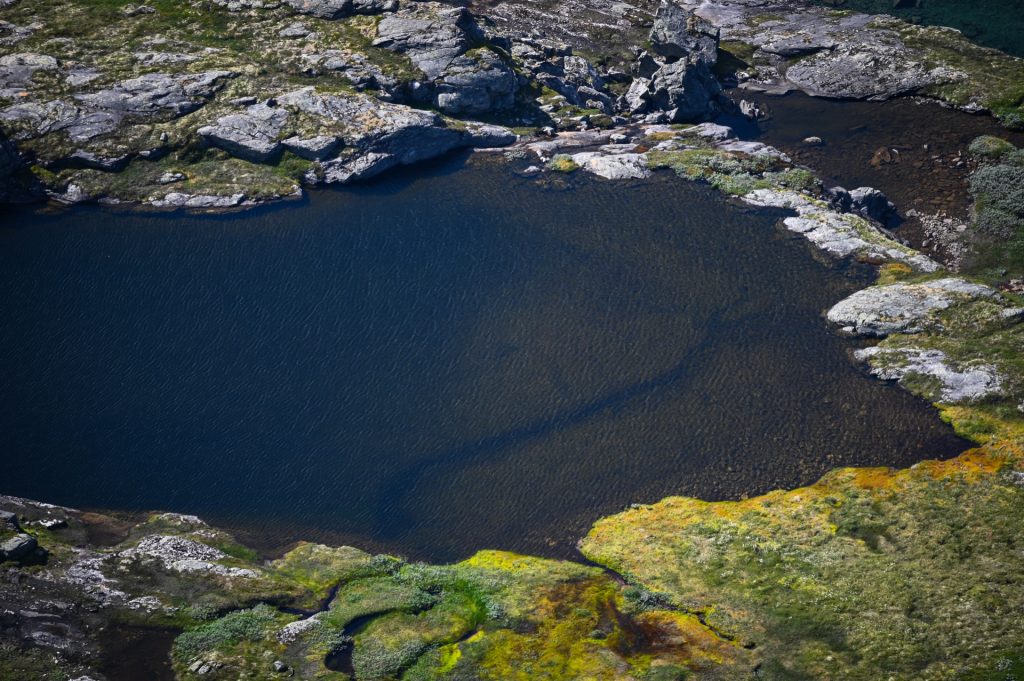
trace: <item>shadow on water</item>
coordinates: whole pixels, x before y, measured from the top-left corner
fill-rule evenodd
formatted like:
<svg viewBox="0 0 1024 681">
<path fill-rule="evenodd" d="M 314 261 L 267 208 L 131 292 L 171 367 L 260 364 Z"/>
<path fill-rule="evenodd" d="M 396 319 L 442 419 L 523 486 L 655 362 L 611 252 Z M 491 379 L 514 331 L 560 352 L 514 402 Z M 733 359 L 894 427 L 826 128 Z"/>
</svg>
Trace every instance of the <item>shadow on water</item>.
<svg viewBox="0 0 1024 681">
<path fill-rule="evenodd" d="M 54 215 L 20 209 L 0 217 L 0 376 L 0 448 L 10 454 L 3 491 L 81 507 L 182 510 L 230 527 L 263 550 L 302 539 L 357 545 L 436 561 L 456 559 L 484 546 L 566 557 L 593 519 L 633 503 L 681 493 L 719 500 L 807 483 L 837 465 L 900 465 L 957 454 L 965 445 L 922 403 L 893 386 L 868 379 L 847 357 L 851 344 L 827 330 L 821 311 L 870 280 L 870 269 L 828 264 L 776 223 L 781 212 L 740 208 L 709 189 L 660 174 L 646 182 L 613 185 L 583 176 L 523 179 L 487 158 L 458 156 L 346 190 L 317 193 L 301 202 L 223 216 L 151 215 L 87 208 Z"/>
</svg>

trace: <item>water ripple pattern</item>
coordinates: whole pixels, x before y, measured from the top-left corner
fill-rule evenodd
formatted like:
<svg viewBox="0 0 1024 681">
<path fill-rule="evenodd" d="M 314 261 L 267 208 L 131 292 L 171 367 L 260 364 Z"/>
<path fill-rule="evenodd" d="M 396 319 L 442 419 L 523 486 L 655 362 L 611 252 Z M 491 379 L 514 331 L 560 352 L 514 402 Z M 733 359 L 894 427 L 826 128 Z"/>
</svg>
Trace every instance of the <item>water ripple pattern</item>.
<svg viewBox="0 0 1024 681">
<path fill-rule="evenodd" d="M 921 458 L 953 455 L 963 446 L 924 403 L 864 375 L 849 360 L 850 343 L 827 330 L 821 311 L 868 281 L 868 268 L 837 268 L 777 227 L 778 212 L 736 207 L 707 188 L 661 176 L 645 183 L 612 185 L 586 177 L 546 180 L 515 178 L 504 168 L 457 158 L 358 188 L 316 195 L 300 205 L 279 206 L 230 216 L 144 215 L 91 208 L 60 212 L 9 211 L 0 221 L 0 444 L 5 462 L 0 491 L 81 507 L 178 510 L 249 531 L 269 545 L 302 538 L 355 543 L 435 560 L 453 559 L 485 546 L 564 556 L 592 520 L 630 504 L 682 493 L 718 500 L 809 482 L 837 464 L 909 464 Z"/>
</svg>

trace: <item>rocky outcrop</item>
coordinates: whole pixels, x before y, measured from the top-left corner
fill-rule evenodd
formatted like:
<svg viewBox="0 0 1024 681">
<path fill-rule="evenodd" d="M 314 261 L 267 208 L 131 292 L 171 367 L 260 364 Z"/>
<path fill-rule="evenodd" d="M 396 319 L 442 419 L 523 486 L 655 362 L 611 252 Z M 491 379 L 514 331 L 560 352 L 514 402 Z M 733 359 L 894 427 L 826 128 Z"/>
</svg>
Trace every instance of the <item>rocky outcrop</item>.
<svg viewBox="0 0 1024 681">
<path fill-rule="evenodd" d="M 651 51 L 657 56 L 666 59 L 686 59 L 699 60 L 712 65 L 716 62 L 720 32 L 712 24 L 677 4 L 668 1 L 660 3 L 650 35 Z"/>
<path fill-rule="evenodd" d="M 662 2 L 650 35 L 651 53 L 642 52 L 633 67 L 634 79 L 620 104 L 632 115 L 651 113 L 667 122 L 677 123 L 709 119 L 719 112 L 726 100 L 720 96 L 722 89 L 711 69 L 717 59 L 718 35 L 708 22 L 670 2 Z"/>
<path fill-rule="evenodd" d="M 45 562 L 47 552 L 39 547 L 35 537 L 24 532 L 20 525 L 16 514 L 10 511 L 0 510 L 0 564 L 9 561 L 20 564 L 37 563 Z"/>
<path fill-rule="evenodd" d="M 13 144 L 0 132 L 0 203 L 14 200 L 21 192 L 19 184 L 15 178 L 15 173 L 22 167 L 23 163 Z"/>
<path fill-rule="evenodd" d="M 259 163 L 272 161 L 279 156 L 283 146 L 279 137 L 289 117 L 287 111 L 279 107 L 261 103 L 247 107 L 243 113 L 226 115 L 220 118 L 212 125 L 199 128 L 197 133 L 212 143 L 239 158 Z"/>
<path fill-rule="evenodd" d="M 57 100 L 19 103 L 0 110 L 0 120 L 12 124 L 15 130 L 14 139 L 40 138 L 50 134 L 63 133 L 73 142 L 81 143 L 115 132 L 124 121 L 149 120 L 164 120 L 179 117 L 199 109 L 223 84 L 225 80 L 236 76 L 231 71 L 216 71 L 171 75 L 164 73 L 152 73 L 123 81 L 109 88 L 77 95 L 71 100 Z"/>
<path fill-rule="evenodd" d="M 835 187 L 827 190 L 830 205 L 843 212 L 853 212 L 885 225 L 889 225 L 898 220 L 898 214 L 895 205 L 880 191 L 871 187 L 860 187 L 850 191 L 840 187 Z"/>
<path fill-rule="evenodd" d="M 320 94 L 313 88 L 306 88 L 277 97 L 278 105 L 308 120 L 305 135 L 334 140 L 335 147 L 343 143 L 347 146 L 339 156 L 325 159 L 308 179 L 313 182 L 340 183 L 371 177 L 397 165 L 407 165 L 438 156 L 457 148 L 471 146 L 481 147 L 502 146 L 515 142 L 516 136 L 504 128 L 479 124 L 448 125 L 437 113 L 412 108 L 407 106 L 380 102 L 365 95 Z M 323 147 L 330 145 L 322 139 Z"/>
<path fill-rule="evenodd" d="M 745 201 L 754 205 L 788 208 L 796 211 L 797 216 L 785 218 L 783 222 L 787 228 L 802 235 L 824 251 L 841 258 L 853 257 L 874 262 L 898 262 L 903 263 L 920 272 L 933 272 L 940 269 L 939 264 L 926 256 L 895 241 L 859 215 L 837 211 L 825 202 L 794 191 L 771 189 L 756 189 L 743 197 Z"/>
<path fill-rule="evenodd" d="M 112 559 L 118 562 L 123 570 L 134 562 L 157 563 L 162 569 L 180 573 L 197 573 L 211 576 L 231 578 L 253 578 L 257 576 L 254 570 L 223 565 L 219 563 L 228 558 L 228 554 L 218 549 L 190 538 L 171 535 L 148 535 L 135 546 L 113 555 Z"/>
<path fill-rule="evenodd" d="M 394 11 L 398 8 L 398 0 L 282 0 L 299 12 L 326 19 L 337 19 L 358 14 L 371 15 Z"/>
<path fill-rule="evenodd" d="M 881 379 L 897 381 L 915 392 L 923 393 L 929 400 L 950 404 L 973 403 L 999 393 L 1004 379 L 996 368 L 989 364 L 974 362 L 963 365 L 956 363 L 942 350 L 914 347 L 884 348 L 876 346 L 857 350 L 853 353 L 856 360 L 869 363 L 871 373 Z"/>
<path fill-rule="evenodd" d="M 790 4 L 768 0 L 680 0 L 679 5 L 692 11 L 720 31 L 722 40 L 750 45 L 754 51 L 756 74 L 748 74 L 747 85 L 769 89 L 796 88 L 813 95 L 858 99 L 884 99 L 953 81 L 958 77 L 951 69 L 928 67 L 922 54 L 907 45 L 898 31 L 882 28 L 871 16 L 859 14 L 840 14 L 814 8 L 795 8 Z"/>
<path fill-rule="evenodd" d="M 0 496 L 0 509 L 15 509 L 35 523 L 58 513 L 66 522 L 45 539 L 54 550 L 46 567 L 27 570 L 9 563 L 0 567 L 0 672 L 27 681 L 49 678 L 56 667 L 68 678 L 108 678 L 96 672 L 130 660 L 147 669 L 168 659 L 180 681 L 240 677 L 313 679 L 332 674 L 324 660 L 344 656 L 363 679 L 398 678 L 411 664 L 434 678 L 529 678 L 549 676 L 552 666 L 575 670 L 554 678 L 640 678 L 654 662 L 678 676 L 687 668 L 674 664 L 680 659 L 750 668 L 750 654 L 715 635 L 696 616 L 667 610 L 656 603 L 634 605 L 630 589 L 596 567 L 486 550 L 451 566 L 410 563 L 390 555 L 371 555 L 353 547 L 301 543 L 276 561 L 262 561 L 229 535 L 194 518 L 165 514 L 118 519 Z M 639 627 L 666 643 L 638 661 L 617 642 Z M 111 636 L 132 636 L 133 645 L 115 647 L 116 659 L 103 643 Z M 93 536 L 106 536 L 110 545 L 96 546 Z M 456 651 L 445 659 L 437 658 L 440 650 Z"/>
<path fill-rule="evenodd" d="M 842 327 L 844 331 L 860 335 L 879 337 L 898 332 L 903 334 L 920 332 L 935 312 L 947 309 L 956 303 L 982 298 L 998 298 L 997 292 L 988 286 L 973 283 L 957 277 L 948 277 L 920 283 L 896 283 L 884 286 L 873 286 L 856 292 L 831 308 L 827 314 L 829 321 Z"/>
<path fill-rule="evenodd" d="M 414 7 L 383 19 L 378 26 L 374 46 L 406 55 L 427 78 L 414 91 L 413 97 L 431 100 L 442 112 L 456 115 L 474 115 L 511 108 L 519 83 L 513 71 L 489 41 L 471 13 L 467 9 L 446 7 L 435 3 L 419 3 Z"/>
</svg>

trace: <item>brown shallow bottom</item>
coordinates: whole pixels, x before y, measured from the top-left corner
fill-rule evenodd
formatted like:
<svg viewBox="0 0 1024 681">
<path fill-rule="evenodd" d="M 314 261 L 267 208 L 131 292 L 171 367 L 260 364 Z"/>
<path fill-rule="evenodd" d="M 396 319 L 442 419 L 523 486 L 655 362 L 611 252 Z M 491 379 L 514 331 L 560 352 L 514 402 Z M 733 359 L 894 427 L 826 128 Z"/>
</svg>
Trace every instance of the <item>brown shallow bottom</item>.
<svg viewBox="0 0 1024 681">
<path fill-rule="evenodd" d="M 731 93 L 734 100 L 745 99 L 756 102 L 772 116 L 757 126 L 748 125 L 743 133 L 785 151 L 798 163 L 814 169 L 827 183 L 851 189 L 862 186 L 872 186 L 884 192 L 904 216 L 911 209 L 928 214 L 943 213 L 955 218 L 967 219 L 970 203 L 967 182 L 970 166 L 967 157 L 967 146 L 979 135 L 995 135 L 1024 146 L 1024 133 L 1006 130 L 989 115 L 973 115 L 942 106 L 931 100 L 902 98 L 883 102 L 857 102 L 814 98 L 797 92 L 782 96 L 736 90 Z M 899 228 L 898 234 L 916 248 L 921 248 L 924 237 L 918 220 L 909 217 Z M 820 146 L 809 146 L 802 141 L 812 135 L 824 140 Z M 944 255 L 924 248 L 926 252 L 941 259 Z"/>
<path fill-rule="evenodd" d="M 100 671 L 111 681 L 174 681 L 175 677 L 170 663 L 170 650 L 178 631 L 171 629 L 160 629 L 125 626 L 111 626 L 105 630 L 101 636 L 102 660 Z"/>
</svg>

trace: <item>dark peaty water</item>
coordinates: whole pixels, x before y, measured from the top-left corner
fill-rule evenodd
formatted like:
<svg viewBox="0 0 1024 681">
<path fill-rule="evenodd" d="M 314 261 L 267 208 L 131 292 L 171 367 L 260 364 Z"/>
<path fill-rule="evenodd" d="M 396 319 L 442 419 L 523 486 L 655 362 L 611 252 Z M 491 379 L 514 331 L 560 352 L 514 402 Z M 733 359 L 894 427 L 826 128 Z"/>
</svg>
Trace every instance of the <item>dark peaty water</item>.
<svg viewBox="0 0 1024 681">
<path fill-rule="evenodd" d="M 866 269 L 839 269 L 813 258 L 806 243 L 777 228 L 777 212 L 742 209 L 704 187 L 662 176 L 641 185 L 613 185 L 581 176 L 545 184 L 478 160 L 467 170 L 459 158 L 348 191 L 316 194 L 310 201 L 228 216 L 142 215 L 83 207 L 55 215 L 13 209 L 0 218 L 0 446 L 5 456 L 1 491 L 75 506 L 179 510 L 250 531 L 266 545 L 302 538 L 349 542 L 435 560 L 452 559 L 486 546 L 565 556 L 590 522 L 629 503 L 680 493 L 718 499 L 810 482 L 834 465 L 901 464 L 958 453 L 964 446 L 922 401 L 863 375 L 847 358 L 851 344 L 828 331 L 820 312 L 866 282 Z"/>
</svg>

